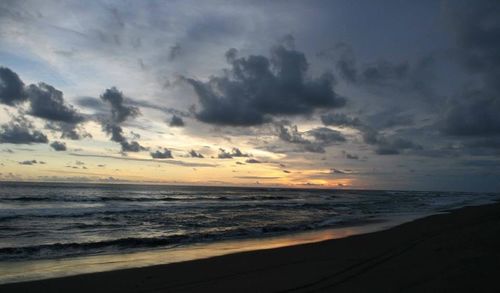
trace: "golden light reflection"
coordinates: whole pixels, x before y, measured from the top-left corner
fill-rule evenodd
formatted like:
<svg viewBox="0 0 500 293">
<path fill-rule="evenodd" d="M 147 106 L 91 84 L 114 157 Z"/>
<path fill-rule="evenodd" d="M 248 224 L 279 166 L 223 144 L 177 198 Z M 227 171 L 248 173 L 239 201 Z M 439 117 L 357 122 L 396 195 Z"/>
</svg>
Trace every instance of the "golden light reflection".
<svg viewBox="0 0 500 293">
<path fill-rule="evenodd" d="M 373 232 L 395 226 L 400 222 L 374 223 L 362 226 L 320 230 L 265 238 L 242 240 L 231 240 L 205 244 L 194 244 L 176 248 L 151 250 L 140 252 L 104 255 L 98 255 L 52 260 L 20 261 L 14 262 L 3 262 L 0 266 L 0 283 L 24 281 L 67 276 L 87 273 L 164 264 L 200 259 L 240 252 L 276 248 L 301 244 L 318 242 L 333 239 L 343 238 L 348 236 Z"/>
</svg>

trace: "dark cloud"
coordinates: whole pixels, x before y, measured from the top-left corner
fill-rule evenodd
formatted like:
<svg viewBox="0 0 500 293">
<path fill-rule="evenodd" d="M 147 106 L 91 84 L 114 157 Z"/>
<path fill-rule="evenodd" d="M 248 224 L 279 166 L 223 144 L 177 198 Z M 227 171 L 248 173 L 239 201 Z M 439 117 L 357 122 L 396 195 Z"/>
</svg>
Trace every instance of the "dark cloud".
<svg viewBox="0 0 500 293">
<path fill-rule="evenodd" d="M 341 77 L 346 81 L 353 84 L 369 87 L 373 87 L 386 88 L 392 90 L 402 91 L 408 94 L 414 93 L 419 95 L 428 102 L 436 103 L 435 96 L 432 84 L 434 73 L 434 58 L 430 55 L 419 59 L 412 64 L 406 61 L 395 63 L 385 60 L 379 60 L 375 62 L 359 65 L 358 64 L 352 49 L 348 44 L 343 43 L 336 46 L 335 51 L 336 67 L 339 72 Z"/>
<path fill-rule="evenodd" d="M 41 118 L 51 121 L 62 122 L 72 124 L 77 124 L 84 121 L 84 117 L 77 112 L 72 106 L 65 103 L 63 97 L 63 93 L 52 86 L 44 83 L 40 83 L 37 85 L 29 85 L 26 90 L 29 97 L 31 108 L 29 114 Z"/>
<path fill-rule="evenodd" d="M 38 163 L 37 160 L 26 160 L 24 161 L 18 162 L 19 164 L 24 165 L 33 165 Z M 39 162 L 42 163 L 44 162 Z"/>
<path fill-rule="evenodd" d="M 297 126 L 292 124 L 288 121 L 282 120 L 274 123 L 276 133 L 279 138 L 283 141 L 295 144 L 301 146 L 303 152 L 323 153 L 326 152 L 324 148 L 335 143 L 340 143 L 346 141 L 345 137 L 338 131 L 325 127 L 320 127 L 304 132 L 299 132 Z"/>
<path fill-rule="evenodd" d="M 146 151 L 149 149 L 147 148 L 142 146 L 136 141 L 121 141 L 120 144 L 123 152 L 135 152 Z"/>
<path fill-rule="evenodd" d="M 218 158 L 221 159 L 230 159 L 234 157 L 248 157 L 251 155 L 241 152 L 241 150 L 237 148 L 234 148 L 229 152 L 222 148 L 220 148 L 219 151 Z"/>
<path fill-rule="evenodd" d="M 73 106 L 66 104 L 63 97 L 63 93 L 52 86 L 44 83 L 40 83 L 37 85 L 29 85 L 26 89 L 30 103 L 30 109 L 28 113 L 33 116 L 47 120 L 47 128 L 61 133 L 61 138 L 66 138 L 76 140 L 89 136 L 89 135 L 77 126 L 85 120 L 84 116 L 79 113 Z"/>
<path fill-rule="evenodd" d="M 248 163 L 255 164 L 261 163 L 261 161 L 254 159 L 248 159 L 244 162 Z"/>
<path fill-rule="evenodd" d="M 195 113 L 196 118 L 207 123 L 223 125 L 242 126 L 258 125 L 270 121 L 273 115 L 290 115 L 309 114 L 317 108 L 331 108 L 342 107 L 345 103 L 345 99 L 337 95 L 333 89 L 333 76 L 326 73 L 318 78 L 311 78 L 307 76 L 308 65 L 305 55 L 298 51 L 280 46 L 273 48 L 271 57 L 256 55 L 241 58 L 237 58 L 234 50 L 230 50 L 226 56 L 231 67 L 223 76 L 212 76 L 208 82 L 204 82 L 190 78 L 184 79 L 192 85 L 200 101 L 201 110 Z"/>
<path fill-rule="evenodd" d="M 69 155 L 80 157 L 106 158 L 116 160 L 133 161 L 142 162 L 161 163 L 180 166 L 191 167 L 217 167 L 218 165 L 217 164 L 201 163 L 197 163 L 187 162 L 176 160 L 161 160 L 149 159 L 135 158 L 123 156 L 118 157 L 118 156 L 99 155 L 87 154 L 72 153 Z"/>
<path fill-rule="evenodd" d="M 196 150 L 191 150 L 189 153 L 190 156 L 194 158 L 204 158 L 204 157 L 201 153 L 194 151 Z"/>
<path fill-rule="evenodd" d="M 221 148 L 219 151 L 218 158 L 221 159 L 231 159 L 233 158 L 231 154 L 223 149 Z"/>
<path fill-rule="evenodd" d="M 345 151 L 342 151 L 342 153 L 347 159 L 358 160 L 359 160 L 359 156 L 355 154 L 352 154 Z"/>
<path fill-rule="evenodd" d="M 329 171 L 333 174 L 351 174 L 354 172 L 351 170 L 344 170 L 333 168 Z"/>
<path fill-rule="evenodd" d="M 81 126 L 69 123 L 61 122 L 47 122 L 44 128 L 58 132 L 60 132 L 60 138 L 67 139 L 78 140 L 85 137 L 91 138 L 93 136 L 92 135 L 84 130 Z"/>
<path fill-rule="evenodd" d="M 422 146 L 410 140 L 402 138 L 384 137 L 379 136 L 376 141 L 377 147 L 375 152 L 380 155 L 394 155 L 399 154 L 403 151 L 408 150 L 421 150 Z"/>
<path fill-rule="evenodd" d="M 63 97 L 63 93 L 52 86 L 45 83 L 39 83 L 38 85 L 32 84 L 26 87 L 17 74 L 8 68 L 0 67 L 0 102 L 10 105 L 16 105 L 29 100 L 30 109 L 26 114 L 43 119 L 47 122 L 47 128 L 61 132 L 61 138 L 78 139 L 86 135 L 80 133 L 81 129 L 77 128 L 79 124 L 85 121 L 85 117 L 79 113 L 73 106 L 66 103 Z"/>
<path fill-rule="evenodd" d="M 107 107 L 105 103 L 101 100 L 97 98 L 93 97 L 79 97 L 76 101 L 76 102 L 79 106 L 87 108 L 96 110 L 99 112 L 103 112 L 107 111 Z"/>
<path fill-rule="evenodd" d="M 326 113 L 328 114 L 321 115 L 321 120 L 324 125 L 328 126 L 349 127 L 357 127 L 361 125 L 361 121 L 358 118 L 349 116 L 343 113 Z"/>
<path fill-rule="evenodd" d="M 55 141 L 50 144 L 50 146 L 56 151 L 66 151 L 67 149 L 66 144 L 63 142 Z"/>
<path fill-rule="evenodd" d="M 191 113 L 190 113 L 186 111 L 182 111 L 174 108 L 161 106 L 147 101 L 139 101 L 129 98 L 125 98 L 124 101 L 125 105 L 128 105 L 138 107 L 142 107 L 157 110 L 167 114 L 170 114 L 175 115 L 181 117 L 192 117 Z"/>
<path fill-rule="evenodd" d="M 296 125 L 290 125 L 292 124 L 288 121 L 280 121 L 275 123 L 274 124 L 274 125 L 276 129 L 277 135 L 281 140 L 292 143 L 308 143 L 308 141 L 307 140 L 303 138 L 302 134 L 298 131 L 298 129 Z"/>
<path fill-rule="evenodd" d="M 445 114 L 445 119 L 442 121 L 441 128 L 444 133 L 449 135 L 464 136 L 485 136 L 500 135 L 500 96 L 486 96 L 481 92 L 477 92 L 475 93 L 467 93 L 465 98 L 453 100 L 450 105 Z"/>
<path fill-rule="evenodd" d="M 39 131 L 34 129 L 33 124 L 24 116 L 21 115 L 17 117 L 13 117 L 9 123 L 1 125 L 0 138 L 0 143 L 24 144 L 41 143 L 48 143 L 48 139 L 46 135 Z"/>
<path fill-rule="evenodd" d="M 324 147 L 320 144 L 314 143 L 304 138 L 302 133 L 298 131 L 297 125 L 291 125 L 289 121 L 280 121 L 274 123 L 276 133 L 279 138 L 283 141 L 299 145 L 302 147 L 300 151 L 318 153 L 325 153 Z"/>
<path fill-rule="evenodd" d="M 390 108 L 371 115 L 368 115 L 365 119 L 367 124 L 371 127 L 377 129 L 383 129 L 397 127 L 406 126 L 410 126 L 414 125 L 414 117 L 412 114 L 406 113 L 401 109 L 395 108 Z"/>
<path fill-rule="evenodd" d="M 169 56 L 169 60 L 172 61 L 174 60 L 182 54 L 182 47 L 178 44 L 175 45 L 170 47 Z"/>
<path fill-rule="evenodd" d="M 342 142 L 346 141 L 346 139 L 341 132 L 325 127 L 318 127 L 320 128 L 315 128 L 306 132 L 306 134 L 312 136 L 315 140 L 320 142 L 326 144 L 337 142 Z"/>
<path fill-rule="evenodd" d="M 485 137 L 487 138 L 483 138 L 475 139 L 466 143 L 465 142 L 465 146 L 470 147 L 476 149 L 492 149 L 496 150 L 500 152 L 500 137 Z"/>
<path fill-rule="evenodd" d="M 183 127 L 185 124 L 182 118 L 176 115 L 173 115 L 169 123 L 169 126 L 174 127 Z"/>
<path fill-rule="evenodd" d="M 1 103 L 13 106 L 13 105 L 24 102 L 28 98 L 24 90 L 24 84 L 17 74 L 8 68 L 4 67 L 0 67 L 0 103 Z"/>
<path fill-rule="evenodd" d="M 450 27 L 453 31 L 461 63 L 468 72 L 472 74 L 477 74 L 482 77 L 486 91 L 500 92 L 500 85 L 498 81 L 500 77 L 500 14 L 500 2 L 493 0 L 486 0 L 484 1 L 450 1 L 447 5 L 446 10 L 448 13 L 450 23 Z"/>
<path fill-rule="evenodd" d="M 393 135 L 388 137 L 379 131 L 378 129 L 390 128 L 396 126 L 412 125 L 413 121 L 413 117 L 405 114 L 394 114 L 390 112 L 382 112 L 367 118 L 367 119 L 373 122 L 368 125 L 360 120 L 360 119 L 342 114 L 326 114 L 321 117 L 323 124 L 341 127 L 350 127 L 359 130 L 365 143 L 376 146 L 375 153 L 381 155 L 392 155 L 399 154 L 403 151 L 408 150 L 421 150 L 422 146 L 410 140 Z M 345 154 L 346 157 L 350 159 L 359 159 L 359 157 Z M 332 135 L 335 139 L 335 134 Z"/>
<path fill-rule="evenodd" d="M 500 135 L 500 77 L 500 1 L 450 1 L 446 7 L 451 29 L 456 42 L 456 49 L 460 63 L 470 76 L 476 77 L 481 81 L 472 89 L 468 88 L 450 102 L 442 123 L 442 130 L 445 134 L 461 136 L 485 136 Z"/>
<path fill-rule="evenodd" d="M 123 122 L 129 118 L 134 118 L 140 114 L 139 108 L 132 106 L 124 106 L 124 98 L 123 93 L 119 91 L 116 87 L 109 88 L 111 89 L 106 89 L 104 93 L 100 96 L 101 100 L 108 103 L 111 107 L 111 121 L 118 124 Z"/>
<path fill-rule="evenodd" d="M 151 157 L 155 159 L 168 159 L 173 158 L 172 153 L 171 151 L 166 148 L 163 148 L 163 151 L 159 150 L 150 153 Z"/>
<path fill-rule="evenodd" d="M 129 141 L 123 134 L 123 130 L 120 124 L 129 118 L 133 118 L 139 115 L 140 113 L 138 108 L 133 106 L 127 106 L 123 104 L 124 100 L 123 93 L 113 86 L 112 88 L 106 90 L 101 96 L 101 100 L 109 104 L 111 108 L 111 116 L 101 121 L 103 131 L 104 131 L 109 135 L 111 135 L 111 140 L 120 143 L 123 152 L 138 152 L 147 150 L 147 148 L 143 147 L 136 141 Z"/>
</svg>

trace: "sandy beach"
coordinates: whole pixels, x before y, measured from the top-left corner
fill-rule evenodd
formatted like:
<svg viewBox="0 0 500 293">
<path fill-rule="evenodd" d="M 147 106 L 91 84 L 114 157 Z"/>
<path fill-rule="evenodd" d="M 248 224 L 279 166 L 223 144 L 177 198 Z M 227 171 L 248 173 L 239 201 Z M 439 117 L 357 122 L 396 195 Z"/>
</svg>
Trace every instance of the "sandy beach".
<svg viewBox="0 0 500 293">
<path fill-rule="evenodd" d="M 288 292 L 490 292 L 499 292 L 500 283 L 496 280 L 500 273 L 500 203 L 482 206 L 462 208 L 447 214 L 436 215 L 404 224 L 388 230 L 315 243 L 240 253 L 179 263 L 80 275 L 68 277 L 2 285 L 0 292 Z"/>
</svg>

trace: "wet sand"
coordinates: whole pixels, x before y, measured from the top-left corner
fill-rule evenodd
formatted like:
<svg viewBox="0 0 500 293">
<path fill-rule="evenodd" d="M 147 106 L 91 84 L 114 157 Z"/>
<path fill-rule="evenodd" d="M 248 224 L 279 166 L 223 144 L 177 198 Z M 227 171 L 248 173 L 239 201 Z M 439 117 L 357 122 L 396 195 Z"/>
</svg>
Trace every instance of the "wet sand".
<svg viewBox="0 0 500 293">
<path fill-rule="evenodd" d="M 467 207 L 444 214 L 427 217 L 383 231 L 314 243 L 271 249 L 246 252 L 178 263 L 81 275 L 36 281 L 0 285 L 0 292 L 500 292 L 500 203 L 476 207 Z"/>
</svg>

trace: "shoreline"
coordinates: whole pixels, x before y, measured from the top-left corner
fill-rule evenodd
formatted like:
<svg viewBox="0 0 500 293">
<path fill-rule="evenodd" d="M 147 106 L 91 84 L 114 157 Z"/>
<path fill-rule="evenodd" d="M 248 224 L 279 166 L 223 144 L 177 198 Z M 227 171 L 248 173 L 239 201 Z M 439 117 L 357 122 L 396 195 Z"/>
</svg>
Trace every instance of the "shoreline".
<svg viewBox="0 0 500 293">
<path fill-rule="evenodd" d="M 496 247 L 500 247 L 500 203 L 467 207 L 449 211 L 449 213 L 433 215 L 408 222 L 386 230 L 312 243 L 242 252 L 188 261 L 57 278 L 0 285 L 1 292 L 87 292 L 91 290 L 101 292 L 194 292 L 209 291 L 232 292 L 236 291 L 261 292 L 290 290 L 297 291 L 330 291 L 334 288 L 341 292 L 390 292 L 399 290 L 417 292 L 429 290 L 463 292 L 471 291 L 492 292 L 500 289 L 494 276 L 500 274 L 500 255 Z"/>
<path fill-rule="evenodd" d="M 171 264 L 209 258 L 243 252 L 280 248 L 290 246 L 319 242 L 386 230 L 405 223 L 432 215 L 433 214 L 402 214 L 387 218 L 379 218 L 366 221 L 346 223 L 331 227 L 326 227 L 321 229 L 294 231 L 261 236 L 219 240 L 220 241 L 194 243 L 169 247 L 160 247 L 120 253 L 87 255 L 45 259 L 4 261 L 0 261 L 0 285 L 5 284 L 34 281 L 93 273 L 98 273 L 118 270 L 140 268 L 151 266 Z"/>
</svg>

